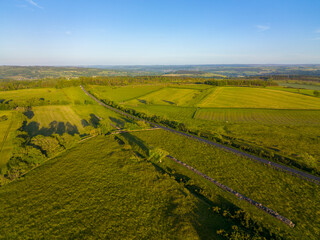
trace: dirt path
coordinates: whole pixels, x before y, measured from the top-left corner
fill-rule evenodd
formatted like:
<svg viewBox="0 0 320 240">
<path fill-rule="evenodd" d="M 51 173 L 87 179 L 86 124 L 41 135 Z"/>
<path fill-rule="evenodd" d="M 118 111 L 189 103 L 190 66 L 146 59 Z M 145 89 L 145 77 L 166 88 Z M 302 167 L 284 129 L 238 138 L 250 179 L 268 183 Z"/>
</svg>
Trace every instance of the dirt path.
<svg viewBox="0 0 320 240">
<path fill-rule="evenodd" d="M 152 125 L 165 130 L 178 134 L 191 138 L 195 139 L 202 142 L 209 144 L 229 152 L 231 152 L 238 155 L 246 157 L 250 159 L 264 164 L 279 170 L 285 171 L 289 173 L 297 176 L 320 185 L 320 177 L 315 176 L 299 170 L 295 169 L 264 159 L 233 148 L 214 142 L 195 136 L 166 127 L 155 123 L 144 120 L 114 108 L 107 105 L 103 103 L 97 99 L 92 95 L 85 90 L 81 84 L 81 86 L 82 90 L 90 97 L 99 104 L 105 107 L 122 115 L 138 120 L 144 121 Z"/>
</svg>

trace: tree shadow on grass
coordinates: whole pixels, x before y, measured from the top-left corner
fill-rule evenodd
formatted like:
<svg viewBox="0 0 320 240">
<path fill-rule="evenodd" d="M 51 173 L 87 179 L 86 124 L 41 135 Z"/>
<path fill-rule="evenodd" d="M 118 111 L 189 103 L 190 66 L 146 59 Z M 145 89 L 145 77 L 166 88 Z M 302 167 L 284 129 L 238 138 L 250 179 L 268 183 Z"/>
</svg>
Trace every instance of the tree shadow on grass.
<svg viewBox="0 0 320 240">
<path fill-rule="evenodd" d="M 121 118 L 119 118 L 109 117 L 109 118 L 116 126 L 120 128 L 124 128 L 126 124 L 127 123 L 131 123 L 133 122 L 128 119 L 123 117 Z"/>
<path fill-rule="evenodd" d="M 26 131 L 29 135 L 30 137 L 34 137 L 38 135 L 48 136 L 52 136 L 54 134 L 59 134 L 60 136 L 64 134 L 64 133 L 68 133 L 68 134 L 73 136 L 76 134 L 80 134 L 76 125 L 73 125 L 69 122 L 65 122 L 67 123 L 62 122 L 52 121 L 49 125 L 49 127 L 44 127 L 40 128 L 40 123 L 33 121 L 29 123 L 26 122 L 28 121 L 24 121 L 22 125 L 21 130 Z"/>
<path fill-rule="evenodd" d="M 26 109 L 28 110 L 22 113 L 29 119 L 32 119 L 34 116 L 34 112 L 30 109 Z"/>
</svg>

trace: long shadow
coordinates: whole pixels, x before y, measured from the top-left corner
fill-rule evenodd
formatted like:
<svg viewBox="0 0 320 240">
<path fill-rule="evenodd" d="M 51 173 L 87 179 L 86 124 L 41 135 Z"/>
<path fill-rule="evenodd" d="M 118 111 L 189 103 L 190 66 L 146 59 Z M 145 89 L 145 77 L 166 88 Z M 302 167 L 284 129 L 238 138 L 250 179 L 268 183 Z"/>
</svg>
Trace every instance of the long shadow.
<svg viewBox="0 0 320 240">
<path fill-rule="evenodd" d="M 116 126 L 120 128 L 124 128 L 126 123 L 130 123 L 132 121 L 127 120 L 129 119 L 123 118 L 119 118 L 109 117 L 109 118 Z"/>
<path fill-rule="evenodd" d="M 171 105 L 175 105 L 175 103 L 170 101 L 164 100 L 162 100 L 163 102 L 168 103 Z"/>
<path fill-rule="evenodd" d="M 95 128 L 97 128 L 99 126 L 100 120 L 95 114 L 90 114 L 90 118 L 89 121 L 91 125 Z"/>
<path fill-rule="evenodd" d="M 44 127 L 40 128 L 40 123 L 33 121 L 29 123 L 28 124 L 25 120 L 22 124 L 21 130 L 26 131 L 30 137 L 34 137 L 38 135 L 48 136 L 52 136 L 53 134 L 64 135 L 62 134 L 67 133 L 70 135 L 74 136 L 75 134 L 79 134 L 79 132 L 77 126 L 72 124 L 68 122 L 66 123 L 62 122 L 52 121 L 49 125 L 49 127 Z"/>
<path fill-rule="evenodd" d="M 5 99 L 0 99 L 0 104 L 1 104 L 5 102 Z"/>
</svg>

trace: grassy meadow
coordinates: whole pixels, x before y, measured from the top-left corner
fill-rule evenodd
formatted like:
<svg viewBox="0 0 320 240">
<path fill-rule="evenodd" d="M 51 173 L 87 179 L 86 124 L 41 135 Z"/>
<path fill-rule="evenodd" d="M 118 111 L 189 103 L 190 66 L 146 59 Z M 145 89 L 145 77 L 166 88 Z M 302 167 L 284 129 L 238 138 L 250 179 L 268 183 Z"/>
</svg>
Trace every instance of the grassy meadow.
<svg viewBox="0 0 320 240">
<path fill-rule="evenodd" d="M 132 133 L 137 142 L 144 142 L 154 147 L 158 147 L 164 150 L 181 161 L 190 165 L 218 181 L 276 211 L 280 214 L 292 220 L 297 225 L 293 230 L 288 228 L 282 223 L 270 218 L 268 215 L 246 203 L 241 201 L 226 193 L 223 193 L 223 197 L 225 197 L 234 204 L 238 205 L 248 211 L 258 220 L 268 224 L 270 228 L 274 228 L 279 227 L 287 230 L 289 239 L 300 239 L 305 236 L 309 239 L 317 239 L 320 235 L 320 230 L 318 227 L 320 223 L 319 212 L 315 203 L 320 201 L 320 186 L 301 179 L 284 172 L 278 171 L 243 157 L 238 156 L 192 139 L 162 130 L 158 130 L 155 132 L 140 132 Z M 168 159 L 163 164 L 170 168 L 178 168 Z M 213 199 L 215 199 L 217 188 L 213 184 L 208 191 L 213 191 Z M 195 176 L 188 174 L 191 179 L 197 179 Z M 184 174 L 189 171 L 177 172 L 177 173 Z"/>
<path fill-rule="evenodd" d="M 113 136 L 107 137 L 97 137 L 82 143 L 77 147 L 50 161 L 26 175 L 20 180 L 0 188 L 0 224 L 0 239 L 29 239 L 68 238 L 95 239 L 99 238 L 108 239 L 220 239 L 216 231 L 222 228 L 230 228 L 232 223 L 223 217 L 208 210 L 209 206 L 194 196 L 182 186 L 168 176 L 161 173 L 150 163 L 135 156 L 131 149 L 118 144 Z"/>
</svg>

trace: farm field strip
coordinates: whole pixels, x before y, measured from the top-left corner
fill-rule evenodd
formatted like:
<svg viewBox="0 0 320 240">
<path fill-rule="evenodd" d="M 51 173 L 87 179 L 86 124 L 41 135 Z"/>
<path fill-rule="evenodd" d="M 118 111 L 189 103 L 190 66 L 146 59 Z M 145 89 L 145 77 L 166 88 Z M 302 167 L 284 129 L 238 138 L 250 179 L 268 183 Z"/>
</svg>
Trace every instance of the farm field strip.
<svg viewBox="0 0 320 240">
<path fill-rule="evenodd" d="M 89 93 L 81 86 L 84 92 L 98 103 L 103 106 L 104 106 L 109 109 L 126 116 L 133 118 L 133 119 L 142 120 L 154 126 L 156 126 L 170 132 L 176 133 L 180 135 L 198 140 L 198 141 L 206 143 L 224 150 L 228 152 L 231 152 L 237 155 L 241 155 L 257 162 L 263 163 L 264 164 L 268 166 L 271 166 L 275 168 L 280 170 L 285 171 L 291 174 L 294 174 L 299 177 L 305 179 L 309 181 L 315 182 L 320 185 L 320 178 L 302 171 L 291 168 L 259 157 L 246 153 L 230 147 L 204 139 L 199 137 L 182 132 L 162 126 L 163 125 L 156 124 L 136 117 L 109 106 L 103 103 L 99 100 Z"/>
<path fill-rule="evenodd" d="M 237 87 L 225 87 L 217 89 L 224 89 L 215 91 L 196 106 L 200 107 L 231 108 L 250 108 L 283 109 L 320 109 L 320 98 L 316 98 L 309 96 L 302 95 L 284 91 L 261 88 Z"/>
<path fill-rule="evenodd" d="M 132 86 L 116 87 L 100 86 L 96 86 L 90 85 L 87 89 L 94 90 L 99 98 L 103 99 L 107 98 L 109 99 L 110 98 L 114 101 L 118 102 L 127 101 L 131 99 L 138 98 L 142 96 L 144 96 L 152 92 L 158 91 L 160 89 L 164 87 L 162 85 L 156 86 Z"/>
<path fill-rule="evenodd" d="M 224 121 L 235 122 L 251 122 L 271 124 L 275 124 L 290 125 L 292 124 L 297 125 L 301 124 L 314 125 L 320 125 L 320 111 L 316 110 L 278 110 L 256 109 L 213 109 L 215 108 L 205 109 L 203 108 L 198 110 L 194 117 L 196 119 L 198 119 L 222 122 Z"/>
</svg>

